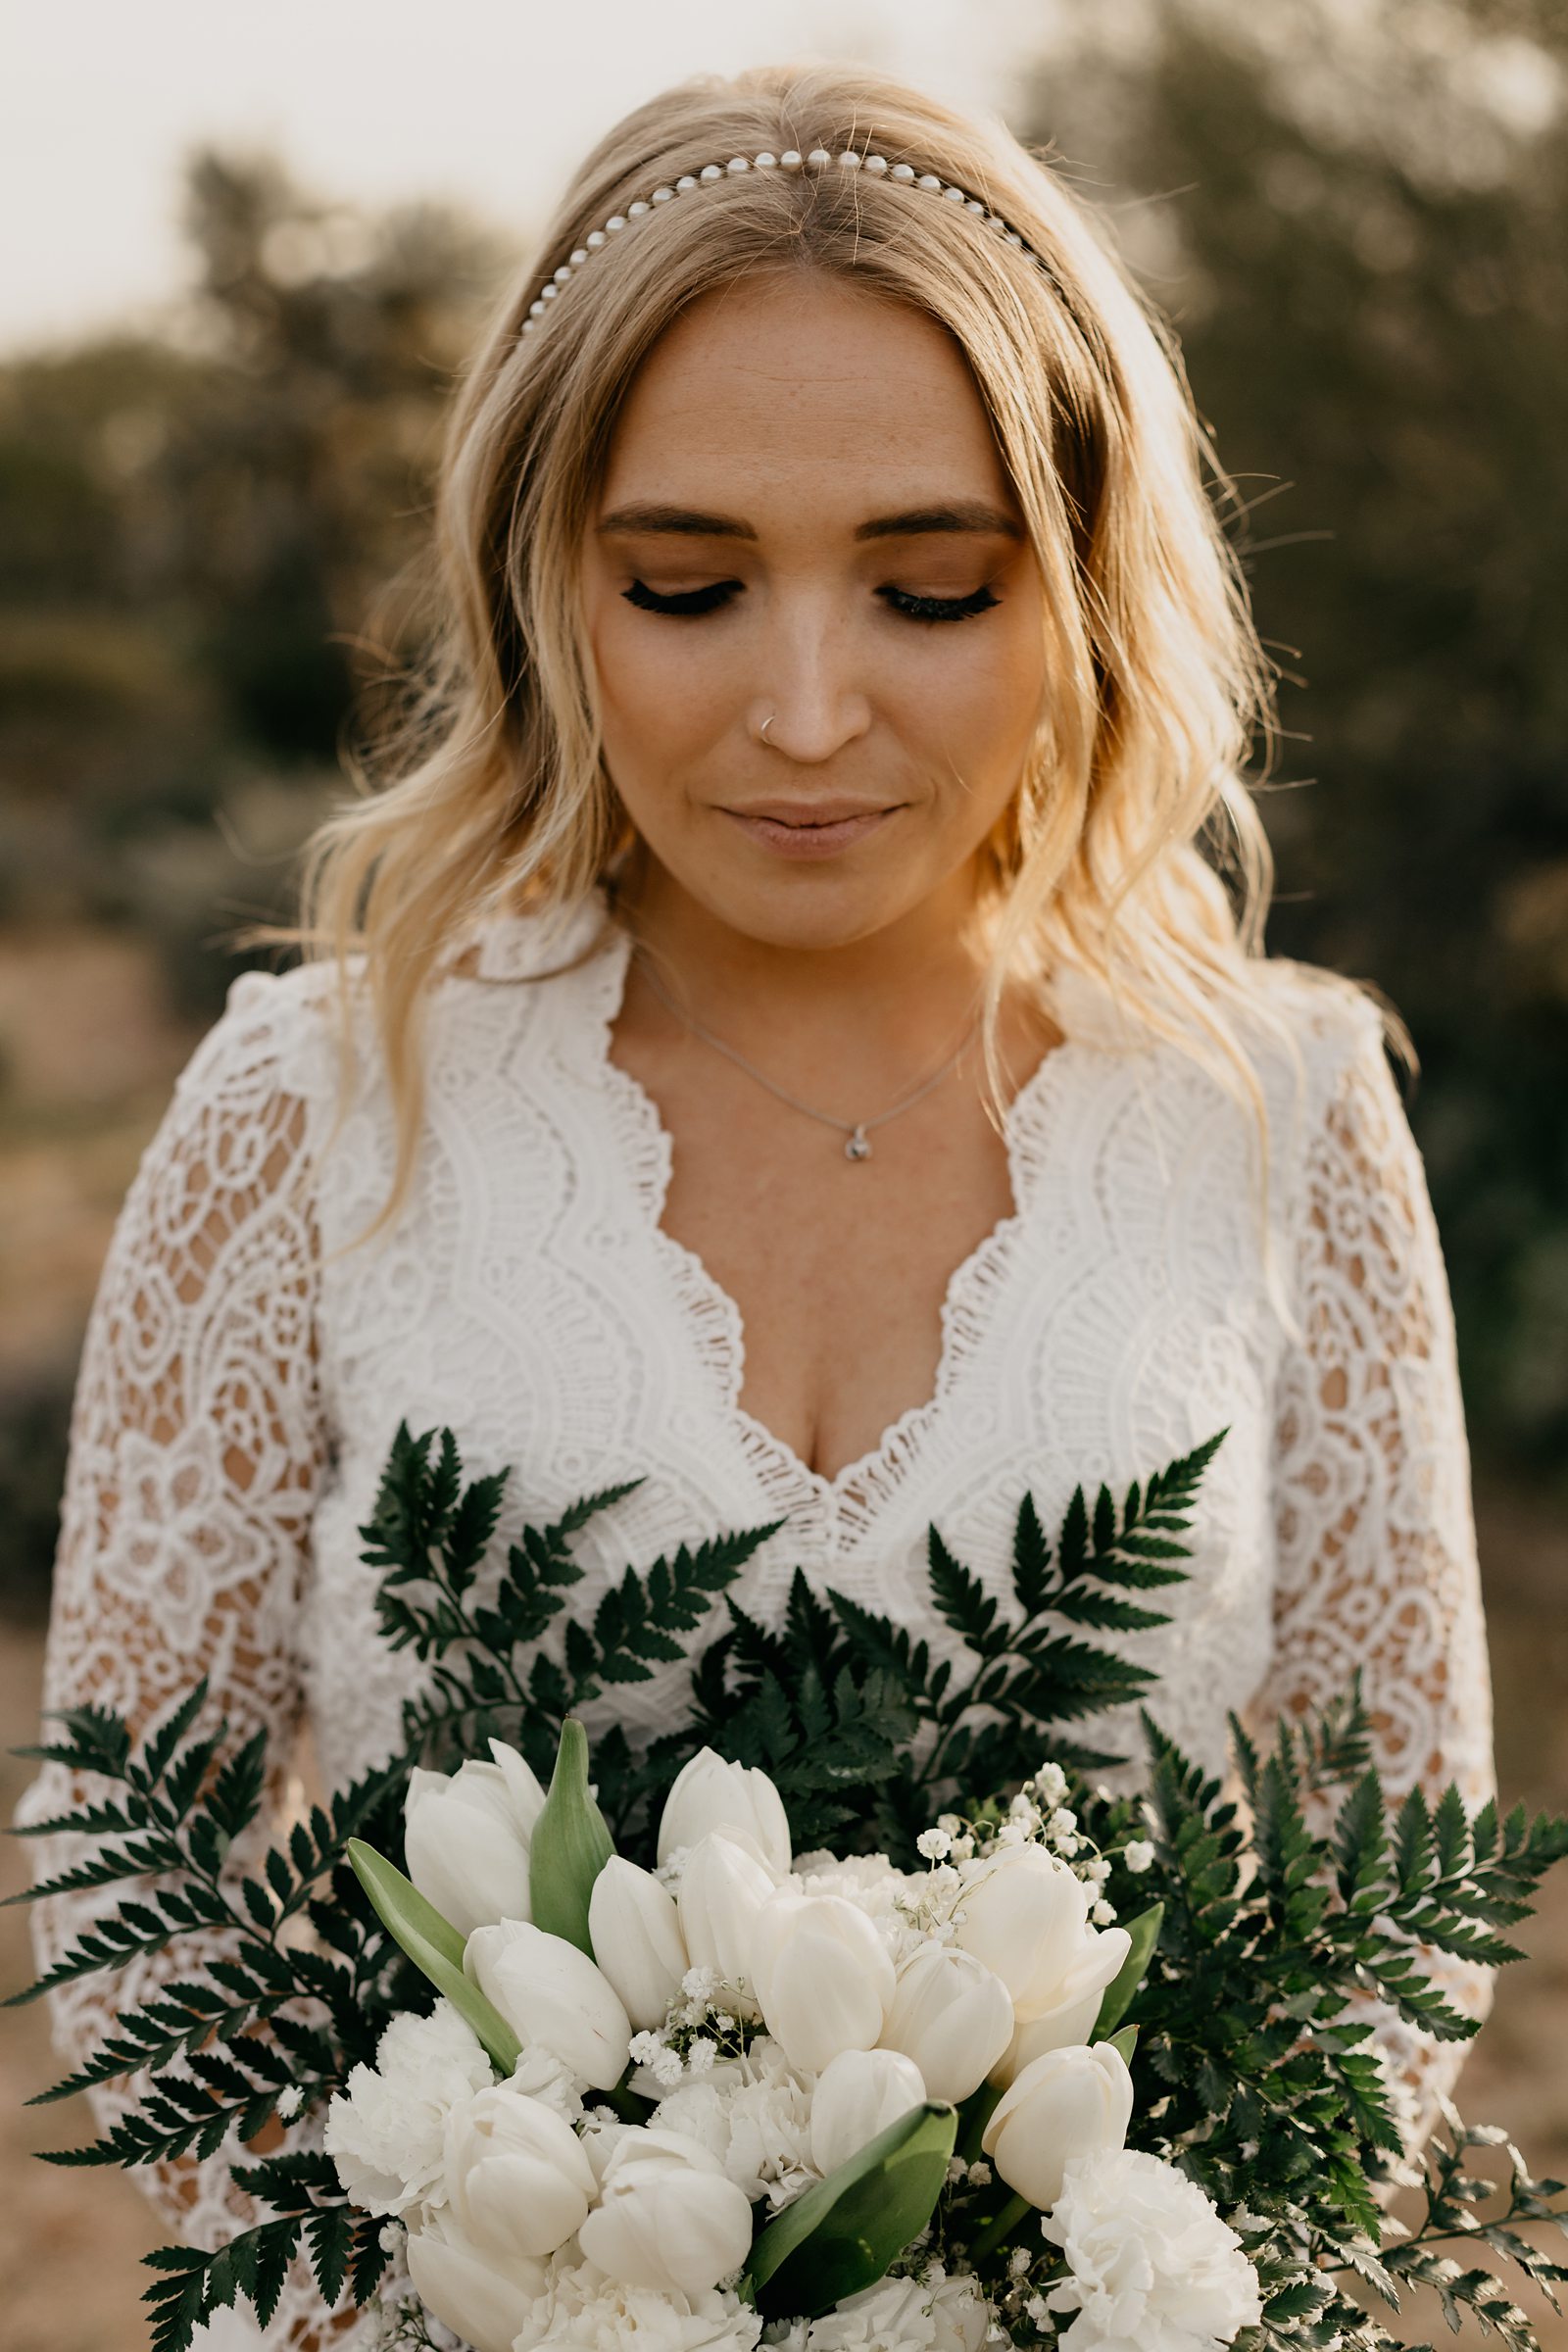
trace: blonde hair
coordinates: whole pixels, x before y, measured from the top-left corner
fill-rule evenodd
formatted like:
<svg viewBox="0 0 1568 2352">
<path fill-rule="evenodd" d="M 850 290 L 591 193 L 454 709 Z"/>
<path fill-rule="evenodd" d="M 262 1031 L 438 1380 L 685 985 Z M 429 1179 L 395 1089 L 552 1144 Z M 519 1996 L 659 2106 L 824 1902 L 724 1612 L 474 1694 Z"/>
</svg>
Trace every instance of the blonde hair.
<svg viewBox="0 0 1568 2352">
<path fill-rule="evenodd" d="M 632 111 L 591 151 L 496 313 L 452 412 L 436 504 L 438 635 L 425 676 L 369 768 L 376 790 L 332 813 L 306 844 L 298 926 L 255 933 L 337 961 L 345 1074 L 352 1068 L 348 962 L 363 955 L 396 1117 L 397 1152 L 390 1196 L 354 1247 L 396 1217 L 414 1174 L 425 1099 L 419 1017 L 430 982 L 475 919 L 494 909 L 576 907 L 603 879 L 630 832 L 603 761 L 594 681 L 579 621 L 577 565 L 618 409 L 640 362 L 687 305 L 707 291 L 765 273 L 818 271 L 912 306 L 950 330 L 966 357 L 1017 497 L 1044 583 L 1053 699 L 987 863 L 992 953 L 985 999 L 986 1067 L 998 1091 L 997 1014 L 1007 980 L 1043 974 L 1061 952 L 1102 977 L 1134 1024 L 1184 1049 L 1254 1117 L 1265 1260 L 1268 1264 L 1268 1105 L 1237 1026 L 1250 1013 L 1280 1037 L 1301 1077 L 1295 1036 L 1256 984 L 1274 863 L 1242 769 L 1255 729 L 1274 760 L 1273 668 L 1254 631 L 1242 571 L 1204 482 L 1237 501 L 1194 408 L 1174 335 L 1132 279 L 1086 202 L 998 121 L 970 118 L 904 83 L 858 68 L 813 63 L 692 78 Z M 596 250 L 531 333 L 521 330 L 541 286 L 606 219 L 681 175 L 738 155 L 817 148 L 870 151 L 962 186 L 1012 224 L 1038 259 L 1009 247 L 961 207 L 864 172 L 725 173 Z"/>
</svg>

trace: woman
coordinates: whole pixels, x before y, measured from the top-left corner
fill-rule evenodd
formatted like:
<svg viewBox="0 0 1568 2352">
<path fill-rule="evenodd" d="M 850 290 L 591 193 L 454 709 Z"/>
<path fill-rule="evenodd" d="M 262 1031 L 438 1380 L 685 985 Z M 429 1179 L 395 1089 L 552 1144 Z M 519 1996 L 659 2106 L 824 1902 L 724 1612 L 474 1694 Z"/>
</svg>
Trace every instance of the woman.
<svg viewBox="0 0 1568 2352">
<path fill-rule="evenodd" d="M 1026 1489 L 1051 1523 L 1079 1480 L 1123 1485 L 1224 1427 L 1168 1626 L 1127 1639 L 1164 1727 L 1217 1768 L 1232 1707 L 1259 1730 L 1364 1676 L 1386 1786 L 1492 1791 L 1490 1693 L 1448 1293 L 1422 1171 L 1368 995 L 1327 973 L 1260 955 L 1271 861 L 1239 763 L 1268 712 L 1268 670 L 1202 480 L 1207 454 L 1169 341 L 1060 180 L 1004 132 L 878 76 L 826 66 L 694 82 L 642 107 L 590 155 L 478 357 L 456 410 L 439 501 L 445 640 L 431 687 L 377 781 L 313 843 L 297 969 L 245 976 L 188 1067 L 122 1211 L 82 1360 L 49 1657 L 48 1705 L 108 1701 L 142 1721 L 201 1671 L 234 1732 L 308 1730 L 328 1786 L 390 1750 L 416 1661 L 381 1648 L 357 1535 L 397 1420 L 457 1429 L 470 1469 L 516 1463 L 509 1509 L 534 1517 L 614 1478 L 643 1483 L 585 1536 L 581 1592 L 686 1538 L 779 1519 L 736 1597 L 776 1612 L 794 1565 L 948 1642 L 921 1599 L 927 1526 L 993 1580 Z M 245 2209 L 220 2157 L 156 2183 L 174 2229 L 225 2234 Z M 1378 2018 L 1416 2135 L 1459 2056 Z M 333 2330 L 300 2276 L 265 2340 L 312 2345 Z M 676 1666 L 600 1706 L 645 1731 L 679 1697 Z M 59 1996 L 61 2043 L 74 2058 L 105 2024 L 101 1984 Z M 84 1896 L 39 1920 L 45 1960 L 87 1915 Z M 1093 1727 L 1139 1776 L 1137 1725 L 1125 1714 Z M 1455 1998 L 1484 2013 L 1491 1978 L 1448 1963 Z M 27 1801 L 35 1820 L 61 1800 L 46 1772 Z"/>
</svg>

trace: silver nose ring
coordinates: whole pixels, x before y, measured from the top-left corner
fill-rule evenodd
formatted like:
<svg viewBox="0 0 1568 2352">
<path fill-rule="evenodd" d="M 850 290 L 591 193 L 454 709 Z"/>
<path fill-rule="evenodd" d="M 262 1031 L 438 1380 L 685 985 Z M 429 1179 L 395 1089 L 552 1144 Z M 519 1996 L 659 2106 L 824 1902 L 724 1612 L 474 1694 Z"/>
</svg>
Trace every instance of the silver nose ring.
<svg viewBox="0 0 1568 2352">
<path fill-rule="evenodd" d="M 763 721 L 760 731 L 760 739 L 765 742 L 767 738 L 767 730 L 773 722 L 774 713 L 770 713 L 767 719 Z"/>
</svg>

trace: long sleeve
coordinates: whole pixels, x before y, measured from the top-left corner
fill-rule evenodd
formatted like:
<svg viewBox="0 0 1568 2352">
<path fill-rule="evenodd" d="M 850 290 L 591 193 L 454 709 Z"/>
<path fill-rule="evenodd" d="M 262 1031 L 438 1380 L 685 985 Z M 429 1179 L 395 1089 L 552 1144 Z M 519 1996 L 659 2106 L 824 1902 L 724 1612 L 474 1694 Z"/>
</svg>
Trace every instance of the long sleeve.
<svg viewBox="0 0 1568 2352">
<path fill-rule="evenodd" d="M 1358 1666 L 1372 1726 L 1373 1759 L 1394 1803 L 1418 1784 L 1433 1800 L 1453 1781 L 1472 1815 L 1495 1791 L 1491 1685 L 1450 1294 L 1421 1157 L 1393 1077 L 1375 1005 L 1359 996 L 1348 1006 L 1350 1039 L 1315 1115 L 1294 1211 L 1295 1297 L 1303 1336 L 1285 1349 L 1277 1396 L 1272 1473 L 1276 1536 L 1275 1642 L 1270 1671 L 1248 1715 L 1252 1731 L 1270 1737 L 1277 1714 L 1317 1707 L 1343 1690 Z M 1402 2124 L 1408 2153 L 1424 2144 L 1460 2071 L 1468 2044 L 1439 2041 L 1369 1998 L 1357 2003 L 1406 2098 Z M 1420 1945 L 1420 1960 L 1455 2007 L 1484 2020 L 1492 2004 L 1495 1971 Z"/>
<path fill-rule="evenodd" d="M 313 1507 L 326 1453 L 318 1397 L 314 1315 L 318 1248 L 310 1198 L 307 1103 L 283 1085 L 284 1048 L 306 1009 L 296 976 L 245 975 L 233 984 L 225 1011 L 189 1061 L 122 1207 L 91 1312 L 76 1383 L 45 1669 L 45 1710 L 95 1704 L 120 1710 L 138 1735 L 205 1674 L 212 1685 L 202 1730 L 225 1716 L 235 1745 L 260 1727 L 269 1735 L 270 1782 L 261 1818 L 231 1851 L 225 1868 L 241 1874 L 288 1821 L 291 1744 L 303 1704 L 296 1636 Z M 112 2031 L 116 2012 L 219 1955 L 215 1941 L 194 1936 L 170 1950 L 58 1987 L 49 1997 L 57 2052 L 74 2070 Z M 213 2247 L 260 2217 L 229 2176 L 244 2148 L 230 2143 L 210 2158 L 132 2172 L 177 2239 Z M 129 1889 L 123 1885 L 38 1900 L 32 1911 L 35 1955 L 42 1973 Z M 81 1776 L 46 1763 L 24 1793 L 16 1817 L 23 1826 L 57 1817 L 86 1792 Z M 303 2344 L 316 2290 L 301 2271 L 263 2341 Z M 81 1861 L 92 1841 L 57 1831 L 33 1841 L 35 1881 Z M 101 2128 L 108 2128 L 136 2096 L 134 2079 L 90 2093 Z"/>
</svg>

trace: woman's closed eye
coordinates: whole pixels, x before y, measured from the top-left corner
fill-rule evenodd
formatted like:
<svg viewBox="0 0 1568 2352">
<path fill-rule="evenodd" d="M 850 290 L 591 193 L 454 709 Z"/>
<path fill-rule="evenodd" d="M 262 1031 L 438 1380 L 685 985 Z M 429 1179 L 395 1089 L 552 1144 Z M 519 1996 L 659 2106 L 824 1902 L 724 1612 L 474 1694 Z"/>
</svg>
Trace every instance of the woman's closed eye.
<svg viewBox="0 0 1568 2352">
<path fill-rule="evenodd" d="M 687 591 L 663 595 L 637 578 L 621 594 L 637 609 L 669 616 L 693 617 L 726 608 L 744 584 L 731 578 Z M 1002 602 L 986 584 L 961 599 L 918 595 L 888 584 L 875 592 L 892 610 L 912 620 L 927 622 L 958 621 L 974 617 Z"/>
</svg>

